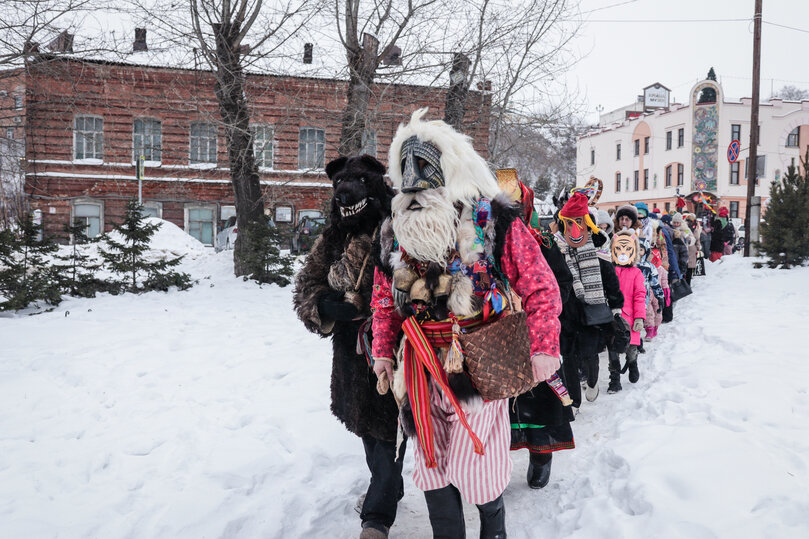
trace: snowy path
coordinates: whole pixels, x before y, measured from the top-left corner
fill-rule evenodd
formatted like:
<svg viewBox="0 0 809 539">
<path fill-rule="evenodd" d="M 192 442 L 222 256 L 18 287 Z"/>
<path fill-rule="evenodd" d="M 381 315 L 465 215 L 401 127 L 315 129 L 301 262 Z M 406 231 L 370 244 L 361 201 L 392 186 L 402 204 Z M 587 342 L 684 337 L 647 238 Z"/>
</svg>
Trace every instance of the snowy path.
<svg viewBox="0 0 809 539">
<path fill-rule="evenodd" d="M 329 343 L 307 333 L 291 312 L 291 290 L 257 286 L 229 276 L 228 253 L 189 259 L 187 271 L 210 276 L 189 292 L 67 301 L 51 313 L 0 320 L 0 537 L 77 538 L 357 537 L 360 522 L 353 506 L 368 482 L 361 443 L 332 418 L 328 409 Z M 674 323 L 666 325 L 641 357 L 641 381 L 616 395 L 606 395 L 606 361 L 602 365 L 602 394 L 595 403 L 585 403 L 574 427 L 578 448 L 555 457 L 551 484 L 544 491 L 530 491 L 525 484 L 526 452 L 515 453 L 514 478 L 506 493 L 510 537 L 690 537 L 809 537 L 809 364 L 802 331 L 809 314 L 809 267 L 790 271 L 754 270 L 736 255 L 695 281 L 695 294 L 677 304 Z M 407 456 L 405 494 L 391 537 L 429 537 L 424 497 L 411 484 L 412 456 Z M 470 537 L 477 536 L 477 511 L 467 509 Z"/>
</svg>

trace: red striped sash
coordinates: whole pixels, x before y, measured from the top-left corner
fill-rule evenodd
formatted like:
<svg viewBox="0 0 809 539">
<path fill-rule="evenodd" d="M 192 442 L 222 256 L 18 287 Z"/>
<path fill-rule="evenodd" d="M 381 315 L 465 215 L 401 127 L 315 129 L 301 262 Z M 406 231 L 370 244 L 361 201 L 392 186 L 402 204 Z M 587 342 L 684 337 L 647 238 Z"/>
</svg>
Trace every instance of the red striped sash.
<svg viewBox="0 0 809 539">
<path fill-rule="evenodd" d="M 449 387 L 446 373 L 439 363 L 434 350 L 418 323 L 412 316 L 404 321 L 402 328 L 406 337 L 404 355 L 404 372 L 409 399 L 413 412 L 417 436 L 424 452 L 427 468 L 437 467 L 433 442 L 433 428 L 430 410 L 430 399 L 428 383 L 425 368 L 437 383 L 454 408 L 459 420 L 468 433 L 478 454 L 483 455 L 484 451 L 482 443 L 471 428 L 457 399 Z"/>
</svg>

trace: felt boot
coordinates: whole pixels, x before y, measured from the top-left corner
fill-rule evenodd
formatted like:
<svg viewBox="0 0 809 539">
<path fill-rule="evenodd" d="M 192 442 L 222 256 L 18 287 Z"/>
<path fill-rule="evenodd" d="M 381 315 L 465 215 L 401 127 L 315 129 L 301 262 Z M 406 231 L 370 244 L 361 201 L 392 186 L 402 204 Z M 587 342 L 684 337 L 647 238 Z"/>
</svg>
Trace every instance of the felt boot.
<svg viewBox="0 0 809 539">
<path fill-rule="evenodd" d="M 480 539 L 503 539 L 507 538 L 505 524 L 505 510 L 503 497 L 502 494 L 496 499 L 481 505 L 476 505 L 479 511 L 481 524 Z"/>
<path fill-rule="evenodd" d="M 457 488 L 450 484 L 443 488 L 424 492 L 434 539 L 465 539 L 466 535 L 462 503 L 460 493 Z"/>
<path fill-rule="evenodd" d="M 621 371 L 620 361 L 617 353 L 609 350 L 609 365 L 608 363 L 610 379 L 608 389 L 608 394 L 613 394 L 622 390 L 620 379 Z"/>
<path fill-rule="evenodd" d="M 552 458 L 552 453 L 535 453 L 531 452 L 529 456 L 529 463 L 527 475 L 527 481 L 529 486 L 533 489 L 540 489 L 545 487 L 548 483 L 550 478 Z"/>
<path fill-rule="evenodd" d="M 630 346 L 626 354 L 627 360 L 627 364 L 628 376 L 630 383 L 635 383 L 639 380 L 638 357 L 638 347 Z"/>
<path fill-rule="evenodd" d="M 385 526 L 380 524 L 369 522 L 363 523 L 363 527 L 362 531 L 360 535 L 360 539 L 386 539 L 388 536 L 388 528 Z"/>
</svg>

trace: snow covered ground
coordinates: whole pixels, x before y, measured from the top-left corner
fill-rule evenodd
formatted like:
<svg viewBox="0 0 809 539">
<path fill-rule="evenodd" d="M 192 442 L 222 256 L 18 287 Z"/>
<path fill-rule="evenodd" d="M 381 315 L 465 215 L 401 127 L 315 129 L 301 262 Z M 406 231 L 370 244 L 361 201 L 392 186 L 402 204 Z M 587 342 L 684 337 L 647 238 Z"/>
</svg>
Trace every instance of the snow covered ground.
<svg viewBox="0 0 809 539">
<path fill-rule="evenodd" d="M 306 332 L 291 309 L 291 287 L 259 286 L 231 276 L 232 253 L 185 247 L 190 254 L 181 267 L 201 281 L 191 291 L 67 300 L 50 313 L 0 319 L 0 536 L 12 538 L 174 538 L 357 537 L 360 523 L 353 506 L 368 484 L 361 443 L 329 415 L 330 343 Z M 802 332 L 809 315 L 809 267 L 787 271 L 752 268 L 750 262 L 734 255 L 694 282 L 695 294 L 677 304 L 675 316 L 641 357 L 641 381 L 616 395 L 606 395 L 606 360 L 602 365 L 601 395 L 595 403 L 584 403 L 574 427 L 578 448 L 555 455 L 551 485 L 532 492 L 525 483 L 527 452 L 513 453 L 516 468 L 506 496 L 510 537 L 640 538 L 809 537 L 809 363 Z M 430 537 L 424 497 L 412 485 L 412 455 L 407 455 L 405 493 L 391 537 Z M 470 538 L 477 535 L 477 511 L 466 507 Z"/>
</svg>

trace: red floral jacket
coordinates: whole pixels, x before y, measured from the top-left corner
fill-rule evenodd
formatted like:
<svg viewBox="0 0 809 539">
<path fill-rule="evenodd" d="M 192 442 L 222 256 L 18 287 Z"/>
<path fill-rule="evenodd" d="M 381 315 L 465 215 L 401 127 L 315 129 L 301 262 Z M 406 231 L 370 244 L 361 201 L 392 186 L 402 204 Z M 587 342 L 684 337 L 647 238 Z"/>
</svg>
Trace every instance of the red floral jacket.
<svg viewBox="0 0 809 539">
<path fill-rule="evenodd" d="M 539 245 L 521 220 L 515 218 L 506 234 L 499 267 L 515 292 L 521 297 L 523 308 L 527 314 L 532 354 L 545 354 L 559 358 L 560 313 L 563 309 L 557 282 L 540 249 Z M 373 314 L 372 329 L 373 339 L 372 352 L 374 357 L 392 358 L 394 347 L 404 319 L 394 306 L 391 288 L 391 279 L 376 267 L 371 304 Z"/>
</svg>

